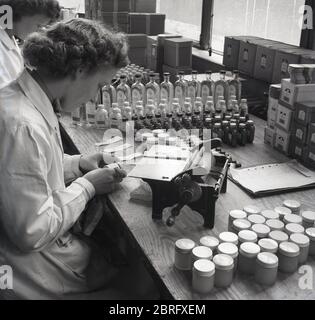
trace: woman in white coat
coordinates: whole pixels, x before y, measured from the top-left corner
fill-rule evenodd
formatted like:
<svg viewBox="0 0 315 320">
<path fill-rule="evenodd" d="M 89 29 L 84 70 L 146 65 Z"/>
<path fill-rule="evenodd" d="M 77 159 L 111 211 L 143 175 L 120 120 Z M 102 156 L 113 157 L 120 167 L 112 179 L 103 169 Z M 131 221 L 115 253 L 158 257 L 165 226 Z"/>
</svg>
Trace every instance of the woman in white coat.
<svg viewBox="0 0 315 320">
<path fill-rule="evenodd" d="M 0 265 L 10 265 L 13 269 L 13 291 L 5 292 L 21 299 L 64 299 L 91 292 L 107 286 L 119 273 L 92 244 L 75 235 L 71 230 L 94 195 L 108 194 L 125 176 L 124 171 L 100 168 L 83 175 L 81 171 L 90 171 L 98 163 L 97 157 L 64 156 L 59 131 L 57 118 L 53 111 L 52 102 L 56 99 L 60 100 L 62 110 L 70 112 L 95 96 L 98 89 L 111 81 L 117 70 L 128 63 L 126 39 L 123 35 L 111 32 L 96 22 L 83 19 L 74 19 L 67 22 L 60 22 L 38 33 L 32 34 L 25 42 L 23 52 L 25 59 L 36 70 L 23 72 L 18 82 L 1 90 L 0 115 Z M 66 188 L 65 182 L 74 181 Z M 126 270 L 125 275 L 130 274 L 131 270 Z"/>
<path fill-rule="evenodd" d="M 7 25 L 0 25 L 0 89 L 8 85 L 19 77 L 24 68 L 24 61 L 19 47 L 17 41 L 24 41 L 28 34 L 36 31 L 41 27 L 59 18 L 60 12 L 60 7 L 58 1 L 54 0 L 27 0 L 23 1 L 17 0 L 0 0 L 0 7 L 5 8 L 10 7 L 10 14 L 12 11 L 12 29 L 8 29 Z"/>
</svg>

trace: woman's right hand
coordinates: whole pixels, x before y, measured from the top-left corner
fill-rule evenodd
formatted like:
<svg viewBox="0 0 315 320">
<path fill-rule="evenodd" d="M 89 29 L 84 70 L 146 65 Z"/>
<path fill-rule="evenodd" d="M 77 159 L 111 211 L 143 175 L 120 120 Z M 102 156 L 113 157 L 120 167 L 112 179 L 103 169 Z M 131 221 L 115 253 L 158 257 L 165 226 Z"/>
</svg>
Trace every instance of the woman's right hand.
<svg viewBox="0 0 315 320">
<path fill-rule="evenodd" d="M 114 169 L 106 168 L 106 167 L 102 169 L 97 169 L 90 172 L 85 175 L 84 174 L 84 178 L 88 180 L 94 187 L 95 189 L 96 195 L 101 195 L 112 192 L 115 188 L 118 183 L 122 182 L 125 177 L 126 177 L 126 173 L 124 170 L 118 169 Z"/>
</svg>

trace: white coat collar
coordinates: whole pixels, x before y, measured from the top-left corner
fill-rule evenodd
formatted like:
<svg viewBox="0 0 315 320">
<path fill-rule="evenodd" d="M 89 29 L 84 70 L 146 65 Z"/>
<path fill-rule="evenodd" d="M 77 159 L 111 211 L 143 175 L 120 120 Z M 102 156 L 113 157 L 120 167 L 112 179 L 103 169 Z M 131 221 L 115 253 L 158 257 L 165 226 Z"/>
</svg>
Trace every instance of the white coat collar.
<svg viewBox="0 0 315 320">
<path fill-rule="evenodd" d="M 6 46 L 8 50 L 16 50 L 20 51 L 20 50 L 17 44 L 14 39 L 10 38 L 8 34 L 6 32 L 1 26 L 0 29 L 0 41 Z"/>
</svg>

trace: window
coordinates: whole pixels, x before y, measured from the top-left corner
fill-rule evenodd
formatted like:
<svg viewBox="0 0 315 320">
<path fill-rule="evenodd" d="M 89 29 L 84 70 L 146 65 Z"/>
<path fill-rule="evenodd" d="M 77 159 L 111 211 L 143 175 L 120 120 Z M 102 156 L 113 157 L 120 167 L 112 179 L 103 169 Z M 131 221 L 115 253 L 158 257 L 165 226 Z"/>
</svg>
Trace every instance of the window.
<svg viewBox="0 0 315 320">
<path fill-rule="evenodd" d="M 299 20 L 301 16 L 299 12 L 300 8 L 305 5 L 305 0 L 218 0 L 214 0 L 214 13 L 212 43 L 212 48 L 217 51 L 223 52 L 225 36 L 250 35 L 283 42 L 294 45 L 299 45 L 301 34 L 301 28 L 299 24 Z"/>
<path fill-rule="evenodd" d="M 201 30 L 202 4 L 202 0 L 157 0 L 157 12 L 160 13 L 166 14 L 166 23 L 165 28 L 167 33 L 177 33 L 181 34 L 185 37 L 187 37 L 197 41 L 199 41 Z"/>
</svg>

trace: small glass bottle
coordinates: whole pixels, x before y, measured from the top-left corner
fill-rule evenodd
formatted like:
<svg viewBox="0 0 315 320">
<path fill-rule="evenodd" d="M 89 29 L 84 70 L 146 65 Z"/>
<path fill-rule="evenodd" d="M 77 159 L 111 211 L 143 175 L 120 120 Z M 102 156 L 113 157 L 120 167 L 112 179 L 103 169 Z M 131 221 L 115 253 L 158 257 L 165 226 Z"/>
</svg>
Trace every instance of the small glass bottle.
<svg viewBox="0 0 315 320">
<path fill-rule="evenodd" d="M 249 116 L 248 112 L 248 108 L 247 99 L 242 99 L 240 105 L 240 115 L 247 118 L 246 119 L 247 121 Z"/>
<path fill-rule="evenodd" d="M 255 136 L 255 126 L 254 121 L 250 120 L 249 119 L 246 123 L 247 140 L 247 143 L 251 143 L 250 144 L 254 142 Z"/>
<path fill-rule="evenodd" d="M 238 144 L 241 146 L 245 146 L 247 141 L 247 136 L 246 125 L 243 123 L 242 122 L 239 126 L 238 139 Z"/>
<path fill-rule="evenodd" d="M 225 78 L 226 74 L 226 71 L 221 71 L 220 74 L 220 78 L 219 80 L 215 82 L 214 95 L 214 101 L 216 105 L 218 101 L 220 96 L 223 96 L 226 101 L 228 89 L 228 84 Z"/>
<path fill-rule="evenodd" d="M 81 115 L 80 108 L 78 108 L 74 110 L 71 114 L 72 122 L 72 126 L 77 127 L 75 126 L 80 126 L 81 124 Z"/>
<path fill-rule="evenodd" d="M 135 110 L 136 105 L 138 101 L 144 101 L 145 97 L 145 87 L 141 81 L 142 81 L 141 74 L 137 73 L 135 76 L 135 83 L 132 85 L 131 90 L 132 106 Z"/>
<path fill-rule="evenodd" d="M 223 139 L 222 137 L 222 139 L 223 143 L 228 144 L 229 132 L 230 128 L 229 130 L 229 122 L 227 121 L 222 121 Z"/>
<path fill-rule="evenodd" d="M 188 83 L 187 82 L 184 78 L 185 73 L 182 71 L 180 71 L 178 75 L 179 79 L 175 82 L 174 87 L 174 94 L 175 98 L 178 98 L 180 102 L 180 105 L 183 106 L 185 101 L 185 99 L 187 96 Z"/>
<path fill-rule="evenodd" d="M 191 98 L 192 103 L 193 105 L 195 101 L 197 96 L 200 96 L 200 83 L 198 80 L 198 72 L 196 71 L 192 71 L 192 77 L 191 81 L 188 81 L 187 96 Z"/>
<path fill-rule="evenodd" d="M 116 97 L 116 91 L 115 87 L 111 84 L 107 84 L 109 85 L 105 85 L 102 89 L 102 103 L 107 111 L 109 113 L 112 106 L 112 103 L 115 103 L 117 98 Z"/>
<path fill-rule="evenodd" d="M 214 92 L 214 82 L 211 78 L 212 74 L 212 71 L 206 71 L 206 78 L 205 80 L 201 82 L 201 94 L 203 105 L 206 105 L 206 103 L 208 99 L 209 96 L 213 96 Z"/>
<path fill-rule="evenodd" d="M 150 74 L 150 79 L 149 83 L 146 84 L 146 97 L 147 101 L 152 100 L 154 101 L 155 106 L 158 106 L 159 102 L 160 94 L 160 88 L 158 84 L 156 83 L 155 78 L 155 74 L 153 73 Z"/>
<path fill-rule="evenodd" d="M 109 119 L 107 110 L 106 110 L 104 105 L 100 104 L 97 109 L 96 114 L 96 125 L 98 129 L 105 129 L 109 128 Z"/>
<path fill-rule="evenodd" d="M 239 114 L 240 110 L 239 105 L 237 101 L 238 100 L 232 100 L 232 111 L 233 115 L 235 114 Z"/>
<path fill-rule="evenodd" d="M 118 86 L 116 91 L 117 95 L 117 101 L 119 108 L 121 108 L 122 109 L 124 105 L 125 100 L 126 101 L 130 103 L 131 101 L 131 92 L 130 88 L 127 83 L 127 79 L 126 75 L 121 75 L 120 78 L 120 83 Z"/>
<path fill-rule="evenodd" d="M 228 137 L 228 144 L 232 147 L 237 147 L 238 139 L 238 133 L 237 124 L 235 123 L 230 123 Z"/>
<path fill-rule="evenodd" d="M 218 138 L 222 140 L 223 138 L 223 132 L 221 123 L 215 123 L 213 129 L 212 133 L 213 135 L 213 139 Z"/>
<path fill-rule="evenodd" d="M 174 87 L 172 83 L 170 81 L 170 73 L 164 73 L 164 81 L 161 83 L 160 88 L 160 100 L 165 99 L 168 106 L 170 106 L 174 96 Z"/>
<path fill-rule="evenodd" d="M 90 101 L 86 103 L 86 111 L 87 125 L 90 126 L 95 126 L 95 122 L 96 106 L 94 102 Z"/>
<path fill-rule="evenodd" d="M 114 105 L 112 109 L 111 122 L 111 127 L 117 129 L 121 129 L 122 122 L 122 118 L 121 109 L 119 107 L 115 106 Z"/>
<path fill-rule="evenodd" d="M 216 112 L 213 100 L 207 100 L 205 107 L 205 113 L 208 114 L 213 117 L 214 116 Z"/>
<path fill-rule="evenodd" d="M 239 78 L 239 72 L 238 70 L 234 70 L 233 73 L 234 78 L 233 79 L 228 81 L 228 87 L 229 85 L 228 92 L 228 101 L 230 101 L 231 97 L 234 96 L 235 96 L 237 101 L 240 101 L 241 97 L 241 89 L 242 87 L 241 82 Z"/>
</svg>

